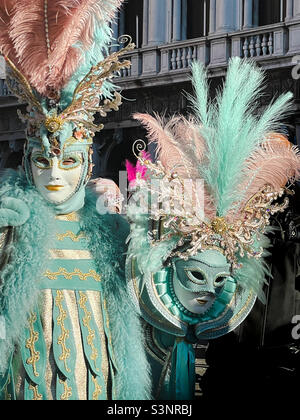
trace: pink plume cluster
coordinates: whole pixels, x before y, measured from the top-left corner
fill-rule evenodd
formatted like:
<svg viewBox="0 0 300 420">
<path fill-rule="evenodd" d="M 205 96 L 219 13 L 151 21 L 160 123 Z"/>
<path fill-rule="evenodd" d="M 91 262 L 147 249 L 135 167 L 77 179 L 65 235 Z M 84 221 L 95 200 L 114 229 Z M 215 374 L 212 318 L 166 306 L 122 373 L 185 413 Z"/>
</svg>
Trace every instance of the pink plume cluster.
<svg viewBox="0 0 300 420">
<path fill-rule="evenodd" d="M 242 210 L 247 201 L 255 194 L 263 189 L 267 184 L 271 186 L 274 191 L 278 191 L 288 183 L 292 183 L 296 180 L 300 179 L 300 154 L 299 150 L 296 146 L 292 146 L 284 136 L 274 133 L 269 135 L 265 142 L 251 155 L 241 176 L 242 181 L 240 187 L 241 192 L 243 192 L 244 198 L 240 204 L 240 210 Z"/>
<path fill-rule="evenodd" d="M 192 119 L 186 119 L 182 116 L 174 116 L 168 122 L 158 115 L 152 116 L 145 114 L 135 114 L 134 118 L 141 122 L 146 129 L 149 142 L 157 144 L 157 156 L 168 174 L 175 172 L 182 178 L 195 180 L 201 178 L 201 167 L 208 164 L 207 159 L 205 139 L 201 136 L 201 127 Z M 274 191 L 278 191 L 288 183 L 300 178 L 300 153 L 297 147 L 293 147 L 283 135 L 276 133 L 270 133 L 262 144 L 258 146 L 246 162 L 243 171 L 241 172 L 239 189 L 241 193 L 241 200 L 237 205 L 237 209 L 226 216 L 233 221 L 240 217 L 240 213 L 249 199 L 264 188 L 267 184 L 272 186 Z M 213 194 L 204 182 L 204 213 L 210 220 L 216 216 L 216 209 Z"/>
<path fill-rule="evenodd" d="M 137 113 L 132 116 L 141 122 L 147 131 L 147 136 L 149 143 L 155 143 L 157 146 L 156 153 L 158 158 L 168 173 L 176 172 L 181 178 L 194 180 L 201 179 L 199 167 L 205 159 L 205 149 L 206 151 L 205 141 L 201 134 L 200 127 L 191 117 L 187 120 L 183 115 L 173 116 L 168 120 L 156 114 L 154 117 L 148 114 L 141 114 Z M 212 198 L 207 189 L 205 184 L 201 192 L 204 202 L 204 211 L 206 216 L 210 218 L 215 217 L 216 211 Z M 196 199 L 192 195 L 189 200 L 192 202 Z"/>
<path fill-rule="evenodd" d="M 147 168 L 138 161 L 136 165 L 134 165 L 128 160 L 126 160 L 126 167 L 129 184 L 133 187 L 138 176 L 142 179 L 146 179 L 147 173 Z M 151 157 L 149 153 L 144 151 L 142 151 L 142 157 L 143 159 L 151 161 Z"/>
<path fill-rule="evenodd" d="M 154 117 L 148 114 L 141 114 L 137 113 L 132 116 L 142 123 L 147 130 L 147 135 L 149 143 L 156 143 L 157 147 L 157 156 L 165 168 L 170 172 L 175 171 L 183 178 L 191 178 L 196 176 L 197 167 L 203 155 L 205 148 L 205 144 L 196 125 L 191 118 L 189 121 L 182 116 L 174 116 L 167 120 L 155 113 Z"/>
<path fill-rule="evenodd" d="M 115 12 L 123 0 L 5 0 L 0 0 L 0 45 L 3 54 L 8 56 L 17 67 L 26 77 L 34 88 L 41 94 L 50 97 L 52 92 L 62 88 L 79 65 L 83 52 L 78 48 L 74 47 L 75 43 L 79 43 L 83 51 L 91 47 L 93 41 L 94 23 L 113 19 Z"/>
</svg>

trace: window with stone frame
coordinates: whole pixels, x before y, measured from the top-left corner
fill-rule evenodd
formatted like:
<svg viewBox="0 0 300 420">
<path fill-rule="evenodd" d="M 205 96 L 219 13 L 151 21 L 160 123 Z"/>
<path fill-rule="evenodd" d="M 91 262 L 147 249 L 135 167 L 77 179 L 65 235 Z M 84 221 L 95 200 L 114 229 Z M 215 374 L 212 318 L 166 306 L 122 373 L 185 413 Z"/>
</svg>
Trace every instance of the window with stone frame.
<svg viewBox="0 0 300 420">
<path fill-rule="evenodd" d="M 122 34 L 123 33 L 131 36 L 133 41 L 138 49 L 142 46 L 143 38 L 142 40 L 143 34 L 143 0 L 125 0 L 123 7 L 123 16 L 124 22 L 122 22 L 122 15 L 120 23 L 121 27 L 118 33 Z"/>
<path fill-rule="evenodd" d="M 186 35 L 187 39 L 202 37 L 208 35 L 209 31 L 209 20 L 210 0 L 186 0 L 186 9 L 187 31 Z"/>
<path fill-rule="evenodd" d="M 259 3 L 259 26 L 263 26 L 272 24 L 280 22 L 284 20 L 285 16 L 286 4 L 286 0 L 260 0 Z"/>
</svg>

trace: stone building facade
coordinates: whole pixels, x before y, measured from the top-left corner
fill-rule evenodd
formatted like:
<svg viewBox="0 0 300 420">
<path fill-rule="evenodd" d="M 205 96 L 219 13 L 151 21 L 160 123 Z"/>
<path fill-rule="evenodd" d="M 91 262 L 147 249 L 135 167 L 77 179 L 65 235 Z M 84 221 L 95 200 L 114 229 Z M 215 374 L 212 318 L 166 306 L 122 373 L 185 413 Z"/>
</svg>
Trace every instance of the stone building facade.
<svg viewBox="0 0 300 420">
<path fill-rule="evenodd" d="M 230 57 L 236 56 L 251 58 L 266 70 L 267 78 L 266 91 L 261 103 L 263 107 L 275 96 L 288 90 L 295 94 L 294 112 L 286 122 L 292 142 L 300 144 L 300 0 L 127 0 L 112 27 L 115 40 L 122 34 L 130 34 L 138 47 L 128 55 L 132 63 L 131 68 L 122 72 L 116 81 L 122 90 L 124 101 L 119 112 L 110 114 L 105 122 L 105 129 L 95 138 L 94 164 L 94 176 L 110 177 L 118 182 L 118 171 L 124 169 L 125 159 L 134 160 L 132 145 L 135 140 L 144 136 L 144 131 L 132 118 L 133 112 L 164 112 L 168 114 L 189 112 L 189 105 L 184 92 L 191 92 L 190 75 L 190 63 L 197 59 L 206 64 L 211 82 L 212 95 L 222 82 Z M 0 65 L 0 168 L 15 167 L 20 163 L 24 138 L 23 128 L 16 115 L 16 99 L 10 95 L 5 84 L 5 73 Z M 112 50 L 119 48 L 114 42 Z"/>
</svg>

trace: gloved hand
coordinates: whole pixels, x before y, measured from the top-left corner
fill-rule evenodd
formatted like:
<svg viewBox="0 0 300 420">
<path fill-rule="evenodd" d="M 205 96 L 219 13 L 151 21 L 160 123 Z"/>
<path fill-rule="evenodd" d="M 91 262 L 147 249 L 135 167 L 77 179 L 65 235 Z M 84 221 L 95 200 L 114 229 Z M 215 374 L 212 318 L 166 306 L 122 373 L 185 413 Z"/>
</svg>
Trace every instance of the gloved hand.
<svg viewBox="0 0 300 420">
<path fill-rule="evenodd" d="M 29 219 L 30 213 L 28 206 L 21 200 L 16 198 L 6 197 L 0 200 L 0 227 L 15 226 L 19 226 L 23 224 Z"/>
</svg>

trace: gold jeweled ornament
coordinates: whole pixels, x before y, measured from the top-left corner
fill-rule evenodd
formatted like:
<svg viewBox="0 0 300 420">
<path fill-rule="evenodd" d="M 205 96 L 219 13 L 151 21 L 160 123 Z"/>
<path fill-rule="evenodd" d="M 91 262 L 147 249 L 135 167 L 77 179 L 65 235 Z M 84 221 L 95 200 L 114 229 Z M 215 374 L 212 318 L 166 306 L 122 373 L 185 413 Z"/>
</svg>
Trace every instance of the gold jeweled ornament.
<svg viewBox="0 0 300 420">
<path fill-rule="evenodd" d="M 239 220 L 231 221 L 229 217 L 216 217 L 209 222 L 199 216 L 196 210 L 190 209 L 185 213 L 185 199 L 183 195 L 174 197 L 171 201 L 178 201 L 180 212 L 179 214 L 174 206 L 167 210 L 163 207 L 164 194 L 158 194 L 158 204 L 152 208 L 156 210 L 150 215 L 154 222 L 153 231 L 161 231 L 159 238 L 154 234 L 149 237 L 152 245 L 175 237 L 179 237 L 177 245 L 169 257 L 179 257 L 186 260 L 201 250 L 216 247 L 221 248 L 233 269 L 242 267 L 238 262 L 238 256 L 242 257 L 246 256 L 258 259 L 263 255 L 263 249 L 255 247 L 255 238 L 264 233 L 270 222 L 271 215 L 282 212 L 288 207 L 289 200 L 286 196 L 282 203 L 272 203 L 285 194 L 293 194 L 288 188 L 282 188 L 278 191 L 273 191 L 271 185 L 266 184 L 264 188 L 248 200 L 241 211 Z M 162 184 L 176 181 L 181 187 L 185 182 L 176 174 L 167 172 L 159 160 L 155 164 L 146 158 L 145 160 L 140 153 L 136 155 L 141 165 L 145 166 L 151 175 L 150 179 L 157 178 Z M 137 187 L 140 182 L 140 188 L 146 189 L 151 195 L 153 191 L 151 182 L 137 178 Z M 141 139 L 135 145 L 141 152 Z M 163 225 L 163 229 L 155 226 Z M 180 247 L 186 245 L 184 250 Z"/>
</svg>

